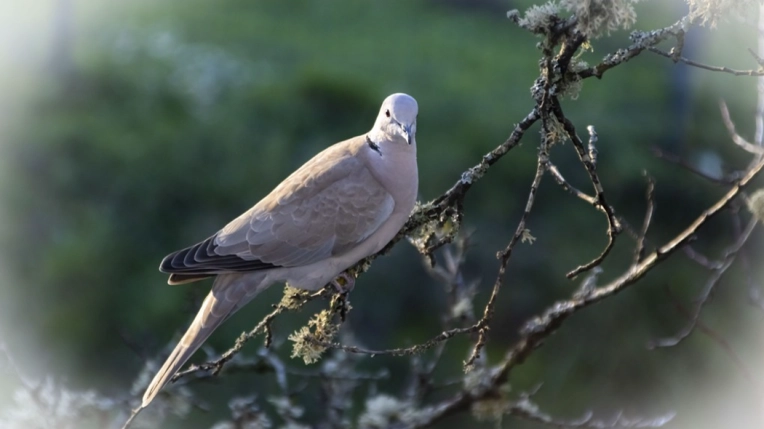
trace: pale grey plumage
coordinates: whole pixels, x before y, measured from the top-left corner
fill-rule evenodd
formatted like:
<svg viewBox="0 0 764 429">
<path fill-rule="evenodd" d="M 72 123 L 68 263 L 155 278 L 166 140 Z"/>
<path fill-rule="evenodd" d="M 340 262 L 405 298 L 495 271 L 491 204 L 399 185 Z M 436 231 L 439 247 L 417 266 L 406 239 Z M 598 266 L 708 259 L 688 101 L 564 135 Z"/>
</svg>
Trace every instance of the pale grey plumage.
<svg viewBox="0 0 764 429">
<path fill-rule="evenodd" d="M 418 106 L 413 98 L 405 94 L 393 94 L 385 99 L 373 128 L 368 133 L 336 144 L 321 152 L 293 173 L 257 204 L 205 241 L 167 256 L 159 269 L 170 274 L 169 284 L 180 284 L 216 275 L 212 289 L 191 325 L 144 393 L 142 407 L 146 407 L 158 392 L 223 321 L 273 283 L 287 282 L 292 286 L 312 290 L 322 287 L 359 260 L 378 251 L 388 243 L 404 224 L 414 206 L 418 185 L 415 135 Z"/>
</svg>

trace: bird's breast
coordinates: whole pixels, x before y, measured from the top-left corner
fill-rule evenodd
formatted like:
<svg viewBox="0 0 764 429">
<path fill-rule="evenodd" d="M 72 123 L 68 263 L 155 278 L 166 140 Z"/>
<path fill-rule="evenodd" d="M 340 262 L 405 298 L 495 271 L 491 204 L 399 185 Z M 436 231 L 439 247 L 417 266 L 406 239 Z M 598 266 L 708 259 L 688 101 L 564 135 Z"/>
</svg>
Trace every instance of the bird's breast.
<svg viewBox="0 0 764 429">
<path fill-rule="evenodd" d="M 381 156 L 371 156 L 369 160 L 370 171 L 377 181 L 388 191 L 395 201 L 396 205 L 395 211 L 404 211 L 408 215 L 413 207 L 416 200 L 418 189 L 418 171 L 415 152 L 411 151 L 394 151 L 388 150 Z"/>
</svg>

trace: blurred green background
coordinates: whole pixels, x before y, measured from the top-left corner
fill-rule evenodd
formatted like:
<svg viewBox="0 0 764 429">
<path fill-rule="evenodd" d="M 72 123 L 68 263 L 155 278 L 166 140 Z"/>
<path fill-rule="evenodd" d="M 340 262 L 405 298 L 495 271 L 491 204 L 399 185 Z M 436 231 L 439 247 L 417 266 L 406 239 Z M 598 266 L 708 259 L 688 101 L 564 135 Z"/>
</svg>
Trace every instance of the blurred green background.
<svg viewBox="0 0 764 429">
<path fill-rule="evenodd" d="M 1 5 L 0 196 L 0 247 L 2 266 L 0 336 L 29 377 L 53 376 L 75 389 L 95 388 L 108 395 L 125 394 L 147 357 L 156 357 L 191 318 L 210 283 L 170 287 L 156 266 L 164 255 L 206 237 L 253 204 L 302 163 L 329 144 L 368 131 L 383 97 L 397 91 L 416 96 L 420 107 L 418 133 L 421 201 L 438 196 L 507 136 L 532 107 L 529 88 L 538 73 L 537 39 L 508 22 L 505 11 L 530 6 L 530 1 L 487 0 L 293 1 L 133 1 L 42 0 L 21 5 Z M 618 412 L 644 416 L 676 409 L 678 416 L 670 427 L 726 427 L 732 415 L 744 427 L 754 427 L 762 400 L 718 344 L 697 333 L 677 348 L 649 351 L 647 341 L 675 333 L 686 321 L 663 292 L 667 286 L 689 306 L 708 274 L 679 253 L 630 290 L 576 315 L 512 375 L 514 392 L 544 384 L 536 399 L 547 411 L 573 418 L 592 408 L 604 420 Z M 675 235 L 725 191 L 652 156 L 652 146 L 678 154 L 709 173 L 744 168 L 749 158 L 729 142 L 718 114 L 717 99 L 725 98 L 741 133 L 752 138 L 756 80 L 696 70 L 647 53 L 597 79 L 587 80 L 578 100 L 564 100 L 564 107 L 582 134 L 590 123 L 599 131 L 599 172 L 616 211 L 638 226 L 644 210 L 644 169 L 657 179 L 657 209 L 649 239 L 658 244 Z M 604 217 L 545 178 L 529 226 L 537 242 L 519 246 L 512 257 L 486 351 L 496 361 L 517 337 L 518 327 L 532 315 L 574 291 L 579 282 L 564 279 L 566 271 L 597 256 L 606 242 Z M 414 248 L 402 242 L 357 282 L 348 323 L 358 340 L 369 348 L 401 347 L 439 333 L 446 300 L 441 285 L 428 276 Z M 520 146 L 499 162 L 466 198 L 464 228 L 473 234 L 464 275 L 480 280 L 476 304 L 484 305 L 499 265 L 493 255 L 509 241 L 521 213 L 535 166 L 538 127 L 532 128 Z M 726 277 L 702 319 L 723 335 L 761 381 L 761 313 L 747 304 L 746 272 L 736 265 Z M 699 29 L 688 36 L 685 54 L 701 61 L 743 69 L 756 66 L 745 49 L 756 46 L 755 26 L 726 23 L 714 31 Z M 276 389 L 272 375 L 248 375 L 194 386 L 200 397 L 210 402 L 210 412 L 194 411 L 192 423 L 168 421 L 163 427 L 209 427 L 228 413 L 225 401 L 232 395 Z M 276 286 L 220 328 L 208 343 L 222 352 L 243 329 L 253 326 L 281 295 Z M 683 1 L 639 3 L 639 30 L 669 25 L 686 12 Z M 703 230 L 696 246 L 713 256 L 731 242 L 731 215 L 726 213 Z M 363 364 L 369 369 L 389 368 L 392 376 L 377 387 L 395 397 L 409 371 L 407 358 L 376 358 Z M 589 192 L 588 180 L 569 143 L 554 147 L 552 158 L 570 181 Z M 449 343 L 437 380 L 458 378 L 469 342 L 460 338 Z M 619 275 L 629 262 L 634 243 L 623 234 L 604 268 L 603 280 Z M 629 44 L 625 30 L 596 41 L 584 57 L 593 64 L 610 51 Z M 317 306 L 280 318 L 274 330 L 281 340 L 305 322 Z M 759 232 L 748 247 L 755 281 L 761 280 Z M 12 375 L 0 371 L 2 404 L 18 386 Z M 438 427 L 473 427 L 467 415 L 443 421 Z M 534 424 L 506 418 L 505 426 L 532 428 Z M 361 410 L 365 389 L 360 389 L 356 408 Z M 295 368 L 304 368 L 301 360 L 287 360 Z M 278 350 L 288 359 L 289 345 Z"/>
</svg>

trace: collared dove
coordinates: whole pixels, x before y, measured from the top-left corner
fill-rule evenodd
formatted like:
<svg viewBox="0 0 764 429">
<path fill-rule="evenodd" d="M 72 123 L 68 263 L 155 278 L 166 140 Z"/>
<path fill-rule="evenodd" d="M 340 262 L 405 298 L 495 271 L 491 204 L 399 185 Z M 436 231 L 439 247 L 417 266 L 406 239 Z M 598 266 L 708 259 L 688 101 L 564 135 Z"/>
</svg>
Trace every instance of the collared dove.
<svg viewBox="0 0 764 429">
<path fill-rule="evenodd" d="M 382 249 L 404 225 L 414 206 L 418 188 L 415 135 L 418 106 L 414 98 L 397 92 L 384 100 L 373 127 L 368 133 L 337 143 L 321 152 L 293 173 L 253 207 L 232 221 L 211 237 L 195 245 L 168 255 L 160 264 L 160 271 L 170 274 L 168 284 L 182 284 L 215 276 L 213 285 L 191 325 L 146 390 L 141 408 L 146 407 L 171 378 L 219 325 L 258 294 L 274 283 L 285 282 L 294 287 L 315 291 L 331 282 L 356 262 Z"/>
</svg>

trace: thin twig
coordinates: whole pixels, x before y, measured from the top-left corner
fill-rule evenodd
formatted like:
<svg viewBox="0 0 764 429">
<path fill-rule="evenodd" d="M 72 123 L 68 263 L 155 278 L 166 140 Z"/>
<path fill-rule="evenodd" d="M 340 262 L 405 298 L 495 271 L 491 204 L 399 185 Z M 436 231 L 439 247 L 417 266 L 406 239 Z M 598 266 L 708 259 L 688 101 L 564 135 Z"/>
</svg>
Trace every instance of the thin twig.
<svg viewBox="0 0 764 429">
<path fill-rule="evenodd" d="M 722 265 L 721 261 L 712 260 L 696 250 L 692 246 L 688 245 L 683 248 L 683 251 L 688 258 L 700 265 L 710 270 L 715 270 L 719 269 Z"/>
<path fill-rule="evenodd" d="M 690 314 L 688 323 L 674 336 L 650 341 L 648 348 L 671 347 L 678 345 L 691 334 L 698 323 L 703 308 L 709 301 L 721 278 L 736 259 L 738 253 L 746 243 L 758 222 L 756 219 L 752 219 L 746 228 L 733 245 L 725 251 L 725 255 L 721 265 L 713 270 L 714 272 L 707 281 L 702 293 L 696 299 L 696 303 Z"/>
<path fill-rule="evenodd" d="M 525 208 L 517 227 L 514 235 L 504 250 L 497 255 L 500 259 L 500 267 L 489 299 L 484 309 L 484 313 L 477 325 L 482 325 L 479 331 L 479 337 L 469 357 L 464 363 L 465 368 L 470 368 L 478 357 L 485 343 L 490 321 L 493 317 L 495 304 L 497 298 L 503 281 L 507 266 L 513 250 L 518 241 L 526 234 L 526 223 L 532 209 L 539 186 L 545 170 L 548 159 L 548 155 L 546 152 L 546 144 L 542 136 L 542 148 L 539 154 L 536 172 L 533 180 L 531 184 Z"/>
<path fill-rule="evenodd" d="M 701 63 L 682 57 L 677 57 L 652 46 L 647 48 L 649 51 L 673 60 L 675 62 L 681 62 L 688 65 L 706 70 L 717 72 L 722 72 L 731 74 L 735 76 L 750 76 L 754 77 L 759 76 L 764 76 L 764 71 L 760 70 L 738 70 L 725 67 L 713 66 Z"/>
<path fill-rule="evenodd" d="M 608 226 L 607 234 L 608 242 L 601 254 L 589 263 L 580 266 L 568 273 L 566 277 L 570 279 L 574 278 L 579 274 L 599 265 L 607 256 L 614 245 L 616 236 L 620 233 L 622 228 L 615 215 L 613 208 L 608 204 L 602 184 L 596 171 L 596 167 L 591 158 L 583 143 L 576 133 L 575 127 L 569 119 L 564 116 L 559 101 L 555 100 L 552 109 L 557 119 L 563 126 L 574 146 L 581 162 L 584 166 L 588 174 L 594 188 L 598 205 L 606 215 Z"/>
<path fill-rule="evenodd" d="M 570 184 L 562 175 L 556 165 L 555 165 L 550 161 L 547 165 L 547 170 L 561 187 L 572 195 L 585 201 L 599 210 L 603 210 L 597 203 L 597 199 L 581 191 Z"/>
<path fill-rule="evenodd" d="M 637 265 L 644 255 L 646 237 L 651 221 L 654 209 L 654 193 L 655 183 L 652 177 L 651 177 L 645 172 L 645 176 L 647 177 L 648 183 L 646 194 L 647 205 L 642 227 L 640 232 L 635 251 L 633 264 Z"/>
<path fill-rule="evenodd" d="M 726 103 L 722 100 L 720 100 L 719 105 L 723 122 L 733 142 L 747 152 L 758 155 L 764 155 L 764 147 L 752 144 L 745 139 L 736 132 L 736 128 L 734 123 L 731 119 L 729 113 Z"/>
<path fill-rule="evenodd" d="M 655 156 L 668 162 L 679 166 L 685 169 L 691 173 L 700 177 L 713 183 L 727 186 L 733 183 L 737 178 L 735 173 L 720 177 L 712 176 L 702 171 L 683 159 L 675 155 L 668 153 L 657 147 L 650 148 Z"/>
<path fill-rule="evenodd" d="M 609 70 L 632 59 L 642 53 L 644 50 L 672 37 L 679 37 L 684 34 L 684 29 L 693 22 L 687 15 L 670 26 L 648 32 L 634 32 L 632 36 L 633 43 L 628 48 L 620 49 L 606 56 L 600 64 L 578 72 L 578 76 L 583 79 L 592 77 L 601 78 L 604 73 Z"/>
<path fill-rule="evenodd" d="M 445 331 L 426 341 L 411 347 L 375 350 L 354 346 L 350 346 L 336 342 L 321 341 L 310 335 L 306 336 L 305 340 L 315 345 L 328 348 L 341 350 L 349 353 L 371 355 L 384 355 L 403 356 L 416 354 L 433 347 L 458 335 L 477 332 L 483 325 L 479 323 L 472 326 L 463 328 L 456 328 Z"/>
<path fill-rule="evenodd" d="M 586 202 L 599 211 L 604 212 L 601 206 L 597 203 L 597 199 L 581 191 L 572 185 L 563 177 L 556 165 L 555 166 L 550 160 L 547 165 L 547 170 L 558 184 L 566 191 L 572 195 Z M 622 216 L 616 216 L 618 222 L 626 233 L 635 240 L 639 240 L 639 234 Z"/>
<path fill-rule="evenodd" d="M 761 302 L 760 295 L 760 290 L 758 286 L 755 282 L 753 276 L 752 268 L 747 247 L 740 250 L 738 257 L 746 278 L 746 284 L 748 292 L 749 303 L 763 311 L 764 309 L 764 302 Z M 739 237 L 743 232 L 743 231 L 739 214 L 732 217 L 735 236 Z"/>
<path fill-rule="evenodd" d="M 764 67 L 764 59 L 750 48 L 747 48 L 748 52 L 753 56 L 755 60 L 760 66 Z M 759 35 L 760 39 L 759 42 L 760 50 L 763 45 L 761 37 L 762 35 L 762 31 L 761 21 L 759 24 Z M 762 14 L 760 10 L 760 12 L 760 21 Z"/>
<path fill-rule="evenodd" d="M 727 340 L 720 334 L 709 327 L 700 320 L 695 318 L 694 322 L 697 330 L 705 334 L 720 346 L 724 352 L 728 355 L 735 365 L 749 382 L 755 382 L 750 371 L 739 356 L 734 350 Z M 667 285 L 664 289 L 667 296 L 677 310 L 686 318 L 692 320 L 693 316 L 672 292 Z"/>
</svg>

